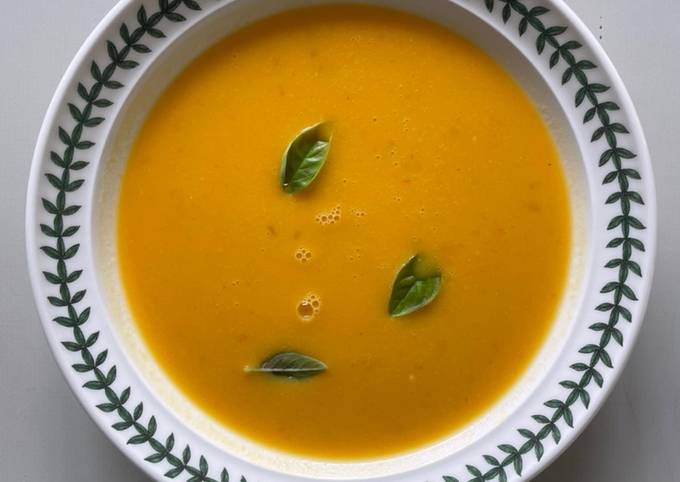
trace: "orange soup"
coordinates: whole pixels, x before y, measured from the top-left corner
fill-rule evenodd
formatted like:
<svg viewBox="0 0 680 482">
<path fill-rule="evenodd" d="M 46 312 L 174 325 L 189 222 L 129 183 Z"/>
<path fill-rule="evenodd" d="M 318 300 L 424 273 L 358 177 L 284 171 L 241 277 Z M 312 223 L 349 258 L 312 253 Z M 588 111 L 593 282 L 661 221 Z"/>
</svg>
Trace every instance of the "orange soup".
<svg viewBox="0 0 680 482">
<path fill-rule="evenodd" d="M 168 377 L 193 403 L 233 432 L 279 451 L 325 460 L 358 460 L 393 455 L 432 444 L 462 428 L 488 409 L 516 382 L 538 351 L 552 325 L 564 290 L 571 242 L 570 207 L 564 173 L 551 135 L 535 106 L 511 77 L 480 49 L 443 28 L 408 14 L 360 6 L 336 6 L 298 10 L 267 19 L 227 37 L 191 63 L 168 87 L 149 114 L 132 149 L 121 187 L 117 234 L 118 258 L 126 297 L 144 342 Z M 293 142 L 305 128 L 327 121 L 315 142 L 325 162 L 301 191 L 287 192 L 285 157 L 310 153 Z M 280 352 L 311 356 L 312 371 L 266 371 Z M 430 260 L 429 275 L 414 273 L 397 278 L 403 265 L 416 254 Z M 402 310 L 392 303 L 396 288 L 412 291 L 398 299 Z"/>
</svg>

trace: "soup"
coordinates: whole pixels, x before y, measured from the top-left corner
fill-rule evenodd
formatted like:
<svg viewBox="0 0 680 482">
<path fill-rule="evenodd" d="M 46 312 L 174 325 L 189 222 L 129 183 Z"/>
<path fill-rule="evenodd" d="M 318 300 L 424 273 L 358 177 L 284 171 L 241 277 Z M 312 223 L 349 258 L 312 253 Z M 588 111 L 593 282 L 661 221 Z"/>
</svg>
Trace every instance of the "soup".
<svg viewBox="0 0 680 482">
<path fill-rule="evenodd" d="M 571 241 L 570 207 L 564 174 L 551 135 L 535 106 L 507 73 L 480 49 L 441 27 L 404 13 L 359 6 L 331 6 L 292 11 L 261 21 L 224 39 L 192 62 L 163 93 L 145 121 L 130 154 L 120 193 L 117 235 L 118 259 L 127 300 L 143 341 L 167 376 L 193 403 L 231 431 L 276 450 L 323 460 L 354 460 L 390 456 L 425 446 L 455 433 L 491 407 L 516 382 L 536 354 L 551 327 L 564 291 Z M 295 155 L 300 132 L 325 121 L 319 140 L 325 163 L 303 190 L 287 192 L 285 154 Z M 430 274 L 398 278 L 409 290 L 418 279 L 426 295 L 411 313 L 392 305 L 395 281 L 406 261 L 417 255 L 430 260 Z M 291 352 L 311 357 L 312 371 L 278 373 L 265 370 L 275 354 Z"/>
</svg>

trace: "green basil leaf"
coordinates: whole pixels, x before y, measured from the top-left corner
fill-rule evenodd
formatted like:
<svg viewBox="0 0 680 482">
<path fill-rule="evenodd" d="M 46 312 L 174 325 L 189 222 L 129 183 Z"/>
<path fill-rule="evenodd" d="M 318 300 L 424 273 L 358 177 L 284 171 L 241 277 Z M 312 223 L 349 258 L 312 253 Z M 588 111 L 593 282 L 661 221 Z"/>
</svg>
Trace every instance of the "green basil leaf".
<svg viewBox="0 0 680 482">
<path fill-rule="evenodd" d="M 441 285 L 441 275 L 435 267 L 427 265 L 418 254 L 408 260 L 400 269 L 393 284 L 388 306 L 389 314 L 393 317 L 401 317 L 420 309 L 432 302 L 439 293 Z"/>
<path fill-rule="evenodd" d="M 288 193 L 296 193 L 308 187 L 317 176 L 324 165 L 330 149 L 331 139 L 329 124 L 323 122 L 303 129 L 290 143 L 283 154 L 280 171 L 280 180 L 282 189 Z"/>
<path fill-rule="evenodd" d="M 267 373 L 276 376 L 285 377 L 293 379 L 301 379 L 311 377 L 323 373 L 327 368 L 326 364 L 316 359 L 309 356 L 294 352 L 280 352 L 262 362 L 259 367 L 246 367 L 245 372 L 252 372 Z"/>
</svg>

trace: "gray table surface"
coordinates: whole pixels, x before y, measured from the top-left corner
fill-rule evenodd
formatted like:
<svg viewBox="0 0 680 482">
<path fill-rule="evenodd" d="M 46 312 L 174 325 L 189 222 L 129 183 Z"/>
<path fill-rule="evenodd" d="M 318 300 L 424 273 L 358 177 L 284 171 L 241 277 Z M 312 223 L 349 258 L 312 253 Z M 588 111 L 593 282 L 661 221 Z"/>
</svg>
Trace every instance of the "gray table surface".
<svg viewBox="0 0 680 482">
<path fill-rule="evenodd" d="M 144 474 L 115 449 L 84 412 L 68 388 L 48 350 L 33 303 L 25 262 L 24 245 L 24 200 L 30 160 L 43 115 L 64 70 L 89 32 L 114 4 L 114 0 L 32 0 L 28 2 L 3 0 L 0 18 L 0 203 L 0 269 L 0 481 L 103 482 L 148 480 Z M 675 304 L 680 294 L 680 134 L 680 54 L 680 1 L 567 0 L 599 39 L 619 70 L 635 102 L 650 145 L 658 189 L 659 219 L 659 245 L 655 279 L 646 321 L 630 361 L 617 387 L 594 421 L 560 459 L 536 479 L 541 482 L 565 481 L 604 482 L 680 481 L 680 309 Z"/>
</svg>

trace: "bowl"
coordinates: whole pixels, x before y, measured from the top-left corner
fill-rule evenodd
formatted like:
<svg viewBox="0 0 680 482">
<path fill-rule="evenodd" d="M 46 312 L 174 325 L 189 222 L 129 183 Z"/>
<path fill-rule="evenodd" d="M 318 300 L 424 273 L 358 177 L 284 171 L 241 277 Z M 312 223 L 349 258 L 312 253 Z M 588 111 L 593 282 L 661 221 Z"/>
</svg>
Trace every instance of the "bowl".
<svg viewBox="0 0 680 482">
<path fill-rule="evenodd" d="M 26 229 L 30 277 L 44 330 L 57 362 L 86 411 L 120 450 L 154 479 L 175 478 L 194 481 L 383 480 L 505 481 L 531 479 L 571 444 L 595 414 L 618 379 L 640 329 L 649 294 L 656 241 L 656 213 L 653 177 L 646 143 L 631 100 L 610 61 L 582 22 L 561 0 L 369 0 L 357 2 L 408 11 L 441 24 L 475 43 L 512 74 L 540 109 L 560 150 L 572 202 L 574 240 L 566 293 L 552 329 L 538 355 L 514 387 L 485 414 L 442 442 L 402 455 L 377 460 L 341 463 L 307 459 L 271 450 L 243 438 L 214 422 L 172 385 L 140 341 L 118 277 L 114 232 L 117 198 L 126 158 L 139 126 L 162 90 L 190 61 L 222 37 L 258 19 L 293 8 L 338 2 L 319 0 L 202 0 L 161 0 L 156 4 L 135 0 L 124 0 L 114 7 L 90 35 L 67 70 L 48 109 L 35 149 L 27 196 Z"/>
</svg>

